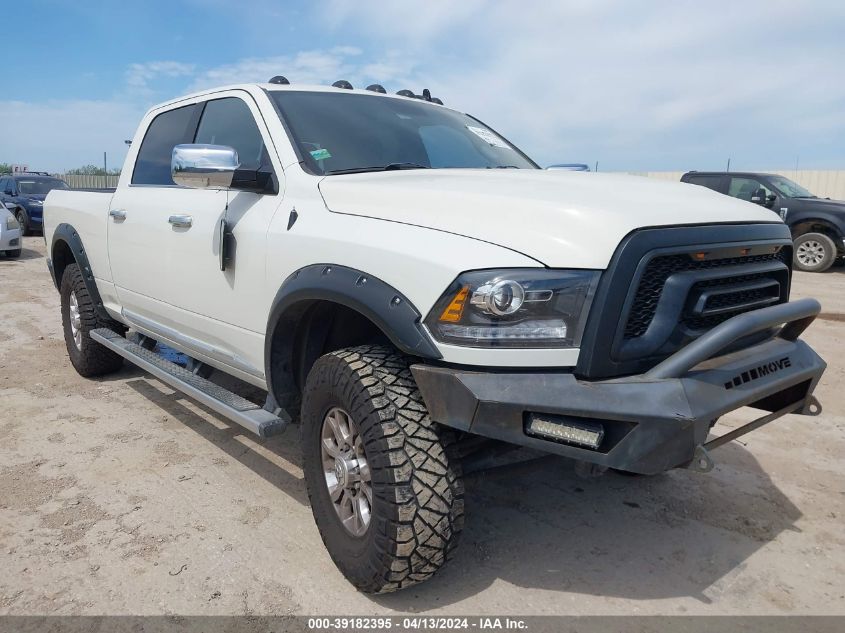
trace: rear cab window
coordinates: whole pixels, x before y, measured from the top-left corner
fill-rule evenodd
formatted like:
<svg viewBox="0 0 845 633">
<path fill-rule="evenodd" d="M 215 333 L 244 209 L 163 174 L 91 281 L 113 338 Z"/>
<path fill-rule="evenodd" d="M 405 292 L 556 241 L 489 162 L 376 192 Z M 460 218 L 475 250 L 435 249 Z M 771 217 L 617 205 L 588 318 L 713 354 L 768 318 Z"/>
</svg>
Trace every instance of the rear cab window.
<svg viewBox="0 0 845 633">
<path fill-rule="evenodd" d="M 197 105 L 193 104 L 164 112 L 156 116 L 149 125 L 136 158 L 131 184 L 138 185 L 176 186 L 171 177 L 171 160 L 173 148 L 177 145 L 192 142 L 193 130 L 190 125 Z"/>
<path fill-rule="evenodd" d="M 707 174 L 689 174 L 684 178 L 684 182 L 705 187 L 721 193 L 724 193 L 722 186 L 723 176 L 721 175 Z"/>
</svg>

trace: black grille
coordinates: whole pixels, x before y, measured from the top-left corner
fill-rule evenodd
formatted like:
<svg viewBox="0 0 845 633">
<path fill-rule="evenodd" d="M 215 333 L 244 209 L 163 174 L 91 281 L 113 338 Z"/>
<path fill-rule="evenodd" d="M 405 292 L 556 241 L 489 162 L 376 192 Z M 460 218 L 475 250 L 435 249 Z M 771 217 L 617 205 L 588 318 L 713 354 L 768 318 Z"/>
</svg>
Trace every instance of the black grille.
<svg viewBox="0 0 845 633">
<path fill-rule="evenodd" d="M 717 310 L 726 310 L 722 313 L 703 316 L 699 315 L 685 314 L 682 318 L 681 323 L 691 330 L 707 330 L 746 310 L 749 304 L 763 304 L 773 298 L 779 298 L 780 285 L 774 288 L 777 294 L 773 294 L 773 288 L 759 288 L 738 291 L 714 296 L 709 299 L 705 307 L 708 311 Z M 690 294 L 694 295 L 703 290 L 716 287 L 757 281 L 773 278 L 767 273 L 761 273 L 699 282 L 693 285 Z"/>
<path fill-rule="evenodd" d="M 670 275 L 678 272 L 703 270 L 737 265 L 783 261 L 788 255 L 788 249 L 782 249 L 779 253 L 774 253 L 698 261 L 692 259 L 686 254 L 666 255 L 654 257 L 647 265 L 638 286 L 624 330 L 624 339 L 631 339 L 639 337 L 645 333 L 652 321 L 665 284 Z M 701 317 L 686 316 L 684 323 L 688 327 L 695 330 L 708 328 L 717 325 L 739 312 L 732 312 L 724 314 Z M 749 281 L 766 276 L 762 274 L 744 276 L 706 282 L 700 282 L 695 286 L 714 285 L 721 283 L 736 283 L 740 281 Z M 725 296 L 725 300 L 740 303 L 735 294 Z"/>
</svg>

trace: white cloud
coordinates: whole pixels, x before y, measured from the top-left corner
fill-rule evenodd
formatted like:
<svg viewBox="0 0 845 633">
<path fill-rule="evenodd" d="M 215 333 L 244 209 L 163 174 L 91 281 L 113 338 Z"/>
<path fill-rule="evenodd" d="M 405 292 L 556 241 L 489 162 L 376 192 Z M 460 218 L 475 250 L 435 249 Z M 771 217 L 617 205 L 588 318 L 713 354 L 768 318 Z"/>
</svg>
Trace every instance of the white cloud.
<svg viewBox="0 0 845 633">
<path fill-rule="evenodd" d="M 357 73 L 356 59 L 363 53 L 360 49 L 348 46 L 340 46 L 325 50 L 302 51 L 290 56 L 277 56 L 265 58 L 249 58 L 233 63 L 206 70 L 200 73 L 189 87 L 190 92 L 224 85 L 255 82 L 265 82 L 275 75 L 284 75 L 289 81 L 304 84 L 316 84 L 347 77 Z"/>
<path fill-rule="evenodd" d="M 184 77 L 192 75 L 195 71 L 195 65 L 191 64 L 173 61 L 153 61 L 155 62 L 138 63 L 134 63 L 130 65 L 126 72 L 126 84 L 129 89 L 144 92 L 149 90 L 149 84 L 156 79 L 162 77 L 174 78 L 175 77 Z"/>
<path fill-rule="evenodd" d="M 676 169 L 721 167 L 729 155 L 737 167 L 774 168 L 793 163 L 796 153 L 807 166 L 841 166 L 841 140 L 845 134 L 845 83 L 838 81 L 845 52 L 840 26 L 845 22 L 845 3 L 829 0 L 795 3 L 754 0 L 730 3 L 655 2 L 634 4 L 605 0 L 587 2 L 432 0 L 423 3 L 335 0 L 313 5 L 310 23 L 306 15 L 297 24 L 317 24 L 321 40 L 334 40 L 337 45 L 263 57 L 249 57 L 211 68 L 188 60 L 130 64 L 113 100 L 27 104 L 0 101 L 0 127 L 14 120 L 16 129 L 3 133 L 3 151 L 11 152 L 10 137 L 21 152 L 43 145 L 50 164 L 67 154 L 70 167 L 95 148 L 130 136 L 142 112 L 151 104 L 186 92 L 229 84 L 266 80 L 280 73 L 296 84 L 328 84 L 342 77 L 357 87 L 380 82 L 390 91 L 429 88 L 449 106 L 472 113 L 496 128 L 543 163 L 600 160 L 605 167 L 619 169 Z M 259 11 L 263 28 L 279 31 L 292 25 L 290 14 L 268 10 Z M 44 120 L 52 138 L 44 145 Z M 219 11 L 228 11 L 228 5 L 219 0 Z"/>
<path fill-rule="evenodd" d="M 104 151 L 108 153 L 109 168 L 121 166 L 126 153 L 125 139 L 131 139 L 144 110 L 143 106 L 121 101 L 104 101 L 74 100 L 37 103 L 18 101 L 0 101 L 0 136 L 2 143 L 0 150 L 0 162 L 28 164 L 31 169 L 57 172 L 88 164 L 102 165 Z"/>
<path fill-rule="evenodd" d="M 371 63 L 369 68 L 413 82 L 415 91 L 428 86 L 449 105 L 478 115 L 544 162 L 603 159 L 617 168 L 642 165 L 676 169 L 715 166 L 705 162 L 733 155 L 741 160 L 791 163 L 795 150 L 821 147 L 829 137 L 843 137 L 845 119 L 837 116 L 845 105 L 845 84 L 837 80 L 845 48 L 836 26 L 845 20 L 845 4 L 836 2 L 776 3 L 762 0 L 715 4 L 664 2 L 632 4 L 606 1 L 587 2 L 427 2 L 423 9 L 418 4 L 336 0 L 330 5 L 335 33 L 356 32 L 369 43 L 368 57 L 390 54 L 388 66 Z"/>
</svg>

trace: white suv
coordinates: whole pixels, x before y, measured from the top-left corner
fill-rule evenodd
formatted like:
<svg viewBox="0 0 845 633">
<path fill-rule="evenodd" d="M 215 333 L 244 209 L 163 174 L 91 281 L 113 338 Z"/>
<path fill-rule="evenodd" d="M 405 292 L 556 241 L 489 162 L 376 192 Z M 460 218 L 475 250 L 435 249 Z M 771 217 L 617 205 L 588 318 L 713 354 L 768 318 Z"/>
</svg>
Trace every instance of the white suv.
<svg viewBox="0 0 845 633">
<path fill-rule="evenodd" d="M 109 373 L 127 359 L 260 436 L 279 433 L 293 422 L 301 426 L 304 468 L 314 516 L 330 555 L 352 584 L 368 593 L 396 590 L 428 578 L 446 562 L 462 529 L 464 508 L 461 471 L 504 443 L 547 451 L 603 468 L 650 474 L 681 466 L 709 471 L 711 448 L 789 412 L 817 413 L 820 407 L 811 394 L 826 365 L 798 336 L 820 310 L 813 299 L 789 303 L 791 241 L 788 229 L 769 210 L 689 185 L 602 174 L 544 170 L 484 122 L 444 106 L 427 93 L 387 95 L 382 88 L 292 86 L 279 77 L 267 84 L 234 86 L 192 95 L 152 108 L 139 125 L 115 192 L 52 192 L 45 201 L 45 233 L 71 361 L 83 377 Z M 768 412 L 756 422 L 714 440 L 707 437 L 718 417 L 747 404 Z M 215 369 L 267 391 L 263 407 L 210 381 Z M 176 366 L 156 353 L 156 341 L 188 355 L 187 366 Z M 131 328 L 141 340 L 123 336 Z"/>
</svg>

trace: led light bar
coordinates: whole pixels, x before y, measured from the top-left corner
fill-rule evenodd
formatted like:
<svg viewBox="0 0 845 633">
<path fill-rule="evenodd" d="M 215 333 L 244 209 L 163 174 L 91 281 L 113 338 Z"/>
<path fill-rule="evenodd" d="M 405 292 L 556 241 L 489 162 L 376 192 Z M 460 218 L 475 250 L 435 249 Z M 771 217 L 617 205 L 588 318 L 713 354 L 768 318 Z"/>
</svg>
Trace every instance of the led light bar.
<svg viewBox="0 0 845 633">
<path fill-rule="evenodd" d="M 601 424 L 584 422 L 575 422 L 570 418 L 556 418 L 532 414 L 526 426 L 527 434 L 598 450 L 604 436 L 604 429 Z"/>
</svg>

